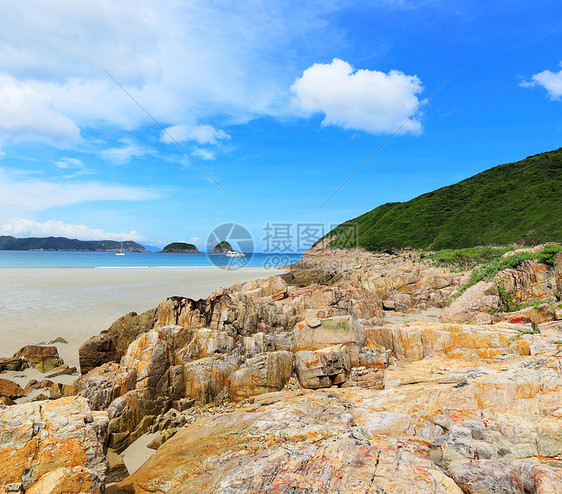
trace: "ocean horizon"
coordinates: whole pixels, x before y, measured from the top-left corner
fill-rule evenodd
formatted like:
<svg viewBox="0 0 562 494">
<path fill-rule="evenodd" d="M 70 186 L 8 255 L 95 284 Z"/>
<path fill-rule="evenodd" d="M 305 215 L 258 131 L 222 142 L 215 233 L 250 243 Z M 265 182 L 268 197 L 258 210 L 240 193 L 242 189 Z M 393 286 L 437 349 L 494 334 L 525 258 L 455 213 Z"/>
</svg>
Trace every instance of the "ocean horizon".
<svg viewBox="0 0 562 494">
<path fill-rule="evenodd" d="M 302 258 L 302 254 L 288 253 L 249 253 L 243 258 L 230 258 L 223 254 L 189 253 L 126 252 L 124 256 L 116 256 L 114 252 L 49 251 L 0 251 L 0 268 L 169 268 L 190 268 L 215 267 L 233 269 L 242 267 L 269 268 L 283 267 L 298 261 Z"/>
</svg>

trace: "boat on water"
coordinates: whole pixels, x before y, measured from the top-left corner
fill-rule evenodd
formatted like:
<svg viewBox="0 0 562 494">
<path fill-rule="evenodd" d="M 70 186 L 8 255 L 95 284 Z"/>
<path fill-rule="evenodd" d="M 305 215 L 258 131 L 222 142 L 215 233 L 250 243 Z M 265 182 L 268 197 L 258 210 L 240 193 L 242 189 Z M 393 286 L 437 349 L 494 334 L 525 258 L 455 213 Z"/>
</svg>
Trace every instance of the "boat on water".
<svg viewBox="0 0 562 494">
<path fill-rule="evenodd" d="M 233 250 L 229 250 L 226 254 L 226 257 L 245 257 L 245 255 L 244 253 Z"/>
<path fill-rule="evenodd" d="M 121 244 L 119 252 L 115 253 L 116 256 L 124 256 L 125 254 L 123 250 L 123 243 L 121 240 Z"/>
</svg>

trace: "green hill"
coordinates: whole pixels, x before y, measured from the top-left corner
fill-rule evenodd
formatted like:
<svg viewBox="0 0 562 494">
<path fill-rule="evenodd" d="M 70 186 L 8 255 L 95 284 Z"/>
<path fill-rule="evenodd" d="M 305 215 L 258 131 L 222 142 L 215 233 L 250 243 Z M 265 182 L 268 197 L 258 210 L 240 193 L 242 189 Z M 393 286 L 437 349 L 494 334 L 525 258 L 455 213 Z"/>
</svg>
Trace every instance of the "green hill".
<svg viewBox="0 0 562 494">
<path fill-rule="evenodd" d="M 22 251 L 33 250 L 56 251 L 119 251 L 121 247 L 121 242 L 109 240 L 93 241 L 85 241 L 60 237 L 40 237 L 18 238 L 10 236 L 0 236 L 0 250 L 18 250 Z M 127 252 L 146 252 L 145 248 L 133 241 L 125 241 L 123 244 L 123 250 Z"/>
<path fill-rule="evenodd" d="M 210 253 L 212 254 L 221 253 L 226 253 L 232 250 L 233 250 L 232 247 L 230 243 L 226 241 L 221 241 L 214 247 Z"/>
<path fill-rule="evenodd" d="M 167 245 L 162 249 L 161 253 L 200 253 L 197 247 L 193 244 L 182 242 L 174 242 Z"/>
<path fill-rule="evenodd" d="M 497 166 L 458 183 L 425 194 L 403 203 L 387 203 L 338 226 L 324 237 L 330 247 L 339 248 L 359 247 L 373 251 L 396 248 L 440 249 L 469 247 L 481 245 L 507 245 L 515 243 L 535 244 L 551 241 L 562 241 L 562 147 L 557 150 L 536 155 L 518 162 Z"/>
</svg>

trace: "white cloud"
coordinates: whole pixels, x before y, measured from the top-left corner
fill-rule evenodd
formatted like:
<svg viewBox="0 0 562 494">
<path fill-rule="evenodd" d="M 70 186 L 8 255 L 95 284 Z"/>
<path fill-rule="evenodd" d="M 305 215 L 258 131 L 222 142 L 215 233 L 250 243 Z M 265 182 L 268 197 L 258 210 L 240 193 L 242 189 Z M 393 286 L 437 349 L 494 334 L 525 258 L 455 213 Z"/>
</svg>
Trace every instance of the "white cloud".
<svg viewBox="0 0 562 494">
<path fill-rule="evenodd" d="M 74 145 L 80 140 L 80 131 L 76 124 L 69 118 L 55 109 L 55 103 L 52 95 L 43 91 L 41 85 L 31 81 L 18 81 L 11 77 L 0 74 L 0 138 L 11 138 L 15 140 L 35 140 L 48 143 L 59 148 L 66 148 Z"/>
<path fill-rule="evenodd" d="M 161 133 L 161 142 L 169 144 L 174 141 L 181 142 L 194 141 L 200 144 L 218 145 L 221 141 L 230 139 L 229 135 L 223 131 L 215 128 L 209 125 L 191 126 L 184 124 L 180 124 L 166 128 L 166 131 Z"/>
<path fill-rule="evenodd" d="M 65 157 L 60 159 L 60 160 L 55 162 L 57 168 L 65 169 L 76 168 L 80 168 L 84 167 L 84 166 L 81 160 L 73 158 L 69 158 Z"/>
<path fill-rule="evenodd" d="M 101 156 L 104 160 L 109 161 L 115 164 L 124 164 L 129 162 L 132 158 L 154 153 L 151 149 L 147 148 L 127 139 L 122 139 L 120 142 L 124 144 L 124 146 L 107 149 L 101 152 Z"/>
<path fill-rule="evenodd" d="M 69 172 L 62 176 L 62 177 L 66 179 L 75 178 L 79 176 L 88 175 L 95 173 L 91 170 L 90 170 L 83 164 L 81 160 L 74 158 L 63 157 L 59 160 L 54 162 L 57 168 L 62 170 L 66 170 Z"/>
<path fill-rule="evenodd" d="M 9 235 L 17 237 L 34 236 L 60 236 L 85 240 L 130 240 L 143 242 L 149 239 L 135 231 L 116 233 L 107 232 L 101 229 L 91 228 L 85 225 L 77 225 L 69 224 L 59 220 L 50 220 L 43 222 L 39 222 L 29 219 L 18 217 L 14 217 L 0 224 L 0 235 Z"/>
<path fill-rule="evenodd" d="M 545 70 L 532 76 L 530 81 L 524 81 L 519 85 L 523 87 L 529 87 L 540 86 L 547 90 L 549 95 L 552 100 L 562 100 L 562 70 L 556 72 L 552 72 L 549 70 Z M 562 61 L 560 65 L 562 68 Z"/>
<path fill-rule="evenodd" d="M 147 188 L 95 182 L 58 182 L 22 177 L 5 169 L 0 169 L 0 206 L 25 209 L 26 210 L 42 210 L 54 207 L 59 207 L 95 201 L 136 201 L 156 199 L 161 196 L 158 192 Z"/>
<path fill-rule="evenodd" d="M 196 148 L 192 153 L 193 156 L 206 160 L 214 160 L 215 158 L 215 154 L 211 151 L 206 149 L 200 148 Z"/>
<path fill-rule="evenodd" d="M 239 122 L 266 115 L 279 116 L 288 115 L 288 88 L 298 70 L 299 60 L 325 55 L 340 44 L 342 34 L 326 20 L 337 9 L 350 6 L 348 0 L 333 0 L 309 2 L 259 0 L 248 2 L 225 2 L 221 0 L 173 0 L 158 4 L 148 0 L 94 0 L 90 2 L 29 0 L 22 2 L 1 1 L 4 7 L 0 19 L 0 95 L 1 137 L 40 140 L 61 147 L 73 146 L 80 137 L 80 129 L 91 126 L 108 125 L 132 130 L 152 122 L 104 72 L 102 67 L 125 86 L 158 121 L 165 123 L 186 123 L 194 127 L 200 121 L 218 117 L 224 124 Z M 221 140 L 221 135 L 207 134 L 201 129 L 200 140 Z"/>
<path fill-rule="evenodd" d="M 395 70 L 386 73 L 374 70 L 355 70 L 349 63 L 335 58 L 330 64 L 315 64 L 304 71 L 302 77 L 298 78 L 290 88 L 294 95 L 293 103 L 307 114 L 321 113 L 325 115 L 322 125 L 336 125 L 348 129 L 363 130 L 374 134 L 381 133 L 392 133 L 407 120 L 400 132 L 418 134 L 423 130 L 420 121 L 411 117 L 421 103 L 417 96 L 424 89 L 418 76 L 411 76 Z"/>
</svg>

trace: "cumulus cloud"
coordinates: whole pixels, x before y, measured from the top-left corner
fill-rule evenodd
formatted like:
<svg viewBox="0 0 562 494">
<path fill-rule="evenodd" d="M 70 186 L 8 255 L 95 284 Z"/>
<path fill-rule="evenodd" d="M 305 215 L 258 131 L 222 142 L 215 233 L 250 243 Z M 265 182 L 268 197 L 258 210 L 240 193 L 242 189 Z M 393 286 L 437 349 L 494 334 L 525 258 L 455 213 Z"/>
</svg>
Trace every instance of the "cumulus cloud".
<svg viewBox="0 0 562 494">
<path fill-rule="evenodd" d="M 321 125 L 335 125 L 348 129 L 360 130 L 375 134 L 382 133 L 393 133 L 404 123 L 400 132 L 418 134 L 423 130 L 420 121 L 412 116 L 421 103 L 417 96 L 424 89 L 418 76 L 407 75 L 400 71 L 392 70 L 388 73 L 374 70 L 356 70 L 349 63 L 335 58 L 330 64 L 315 64 L 305 70 L 301 77 L 297 79 L 291 87 L 293 95 L 293 103 L 306 114 L 325 114 Z"/>
<path fill-rule="evenodd" d="M 59 207 L 95 201 L 134 201 L 149 200 L 158 198 L 162 195 L 154 190 L 147 188 L 95 182 L 56 182 L 20 176 L 5 169 L 0 169 L 0 206 L 20 208 L 27 210 L 42 210 L 54 207 Z"/>
<path fill-rule="evenodd" d="M 71 224 L 58 220 L 48 220 L 44 222 L 38 222 L 31 219 L 18 217 L 14 217 L 0 224 L 0 234 L 18 237 L 25 236 L 60 236 L 85 240 L 121 240 L 146 241 L 149 239 L 133 230 L 128 232 L 114 233 L 95 228 L 91 228 L 85 225 L 77 225 Z"/>
<path fill-rule="evenodd" d="M 184 124 L 180 124 L 178 125 L 170 126 L 161 135 L 161 142 L 169 144 L 175 141 L 180 142 L 194 141 L 200 144 L 205 144 L 216 145 L 225 140 L 230 139 L 229 135 L 223 131 L 215 128 L 209 125 L 191 126 Z"/>
<path fill-rule="evenodd" d="M 299 58 L 324 55 L 339 44 L 341 34 L 325 20 L 336 10 L 347 5 L 347 0 L 334 0 L 319 2 L 276 2 L 272 0 L 226 3 L 221 0 L 170 1 L 157 5 L 149 0 L 95 0 L 91 2 L 29 0 L 25 2 L 11 2 L 0 17 L 0 118 L 2 135 L 6 138 L 23 138 L 42 141 L 61 147 L 72 146 L 80 137 L 80 130 L 90 126 L 107 125 L 133 130 L 151 121 L 101 69 L 106 70 L 130 92 L 160 122 L 196 126 L 197 122 L 217 117 L 227 123 L 243 122 L 265 115 L 287 115 L 287 89 L 294 78 Z M 202 128 L 193 137 L 200 140 L 221 140 L 224 136 Z M 306 36 L 310 43 L 301 43 Z"/>
<path fill-rule="evenodd" d="M 549 70 L 545 70 L 532 76 L 530 81 L 524 81 L 519 85 L 523 87 L 530 87 L 539 86 L 545 88 L 552 100 L 562 100 L 562 69 L 557 72 L 552 72 Z M 562 68 L 562 61 L 560 64 Z"/>
<path fill-rule="evenodd" d="M 40 84 L 28 81 L 18 81 L 8 75 L 0 75 L 0 138 L 12 138 L 16 140 L 35 140 L 48 143 L 58 148 L 66 148 L 74 145 L 80 140 L 80 131 L 75 122 L 57 110 L 53 96 L 47 92 L 43 92 Z"/>
</svg>

